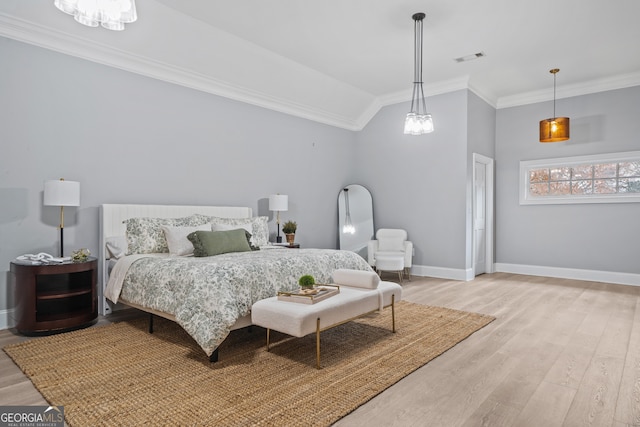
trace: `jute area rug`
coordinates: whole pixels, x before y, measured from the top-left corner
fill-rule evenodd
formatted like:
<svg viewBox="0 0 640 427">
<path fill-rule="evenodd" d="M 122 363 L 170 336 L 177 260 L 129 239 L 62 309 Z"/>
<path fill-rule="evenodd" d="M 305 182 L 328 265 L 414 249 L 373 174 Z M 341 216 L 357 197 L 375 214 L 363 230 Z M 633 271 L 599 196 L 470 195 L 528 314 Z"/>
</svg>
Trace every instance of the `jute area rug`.
<svg viewBox="0 0 640 427">
<path fill-rule="evenodd" d="M 328 426 L 492 321 L 490 316 L 404 302 L 396 305 L 397 334 L 391 333 L 391 309 L 384 310 L 321 333 L 322 370 L 315 369 L 315 334 L 297 339 L 273 331 L 271 352 L 265 350 L 265 329 L 234 330 L 220 347 L 220 362 L 211 364 L 205 354 L 181 328 L 172 322 L 156 318 L 153 335 L 147 332 L 147 319 L 143 318 L 40 338 L 5 347 L 5 351 L 25 373 L 51 405 L 64 405 L 66 421 L 71 426 L 159 425 L 230 426 Z"/>
</svg>

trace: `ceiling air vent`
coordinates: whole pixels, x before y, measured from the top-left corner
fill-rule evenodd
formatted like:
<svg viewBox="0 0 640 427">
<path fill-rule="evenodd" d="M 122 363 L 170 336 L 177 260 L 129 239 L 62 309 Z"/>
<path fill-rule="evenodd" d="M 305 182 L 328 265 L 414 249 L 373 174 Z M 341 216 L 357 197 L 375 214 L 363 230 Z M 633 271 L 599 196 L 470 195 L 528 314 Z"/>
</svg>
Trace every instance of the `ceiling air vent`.
<svg viewBox="0 0 640 427">
<path fill-rule="evenodd" d="M 477 59 L 486 56 L 484 52 L 479 52 L 477 53 L 468 55 L 456 58 L 454 58 L 454 61 L 459 62 L 457 63 L 465 62 Z"/>
</svg>

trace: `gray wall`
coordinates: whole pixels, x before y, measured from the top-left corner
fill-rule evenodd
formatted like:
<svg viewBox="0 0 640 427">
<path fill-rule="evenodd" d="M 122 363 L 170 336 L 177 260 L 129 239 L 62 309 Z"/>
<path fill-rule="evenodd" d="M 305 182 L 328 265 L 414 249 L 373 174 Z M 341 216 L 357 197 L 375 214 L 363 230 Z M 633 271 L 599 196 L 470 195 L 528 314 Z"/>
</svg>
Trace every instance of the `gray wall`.
<svg viewBox="0 0 640 427">
<path fill-rule="evenodd" d="M 571 138 L 567 142 L 542 144 L 538 142 L 538 121 L 553 114 L 552 102 L 541 103 L 497 110 L 496 162 L 496 219 L 497 225 L 496 236 L 497 262 L 502 263 L 605 271 L 640 274 L 640 203 L 549 205 L 519 205 L 519 161 L 640 150 L 640 86 L 565 99 L 556 100 L 556 111 L 559 116 L 568 115 L 571 119 Z"/>
<path fill-rule="evenodd" d="M 281 220 L 293 219 L 298 222 L 297 242 L 306 247 L 336 248 L 337 224 L 337 197 L 339 190 L 353 179 L 349 175 L 353 157 L 355 133 L 226 99 L 64 55 L 0 37 L 0 249 L 0 313 L 14 307 L 8 281 L 9 262 L 19 254 L 43 251 L 57 254 L 59 208 L 42 206 L 43 181 L 62 177 L 81 182 L 81 207 L 65 209 L 65 252 L 85 247 L 98 254 L 98 207 L 104 203 L 132 203 L 218 205 L 239 205 L 253 207 L 255 215 L 269 215 L 267 197 L 277 192 L 289 195 L 289 211 L 281 214 Z M 273 219 L 269 226 L 275 234 L 275 223 Z"/>
<path fill-rule="evenodd" d="M 473 269 L 473 248 L 472 244 L 473 234 L 473 213 L 472 208 L 473 186 L 473 154 L 476 153 L 492 159 L 495 159 L 496 110 L 476 95 L 469 91 L 468 94 L 468 112 L 467 116 L 468 124 L 468 129 L 467 138 L 468 142 L 467 161 L 467 183 L 466 190 L 468 205 L 466 223 L 467 240 L 466 253 L 466 262 L 465 269 Z"/>
<path fill-rule="evenodd" d="M 572 140 L 563 144 L 539 144 L 537 135 L 538 121 L 552 112 L 551 102 L 496 110 L 466 89 L 428 98 L 428 108 L 433 113 L 436 131 L 419 137 L 401 134 L 408 103 L 384 107 L 361 132 L 350 132 L 133 74 L 0 37 L 0 288 L 0 317 L 14 306 L 8 280 L 9 262 L 20 253 L 57 252 L 59 209 L 42 206 L 43 181 L 62 177 L 81 182 L 81 207 L 65 209 L 66 253 L 84 246 L 98 254 L 98 208 L 102 203 L 213 204 L 251 206 L 256 215 L 271 215 L 267 208 L 267 196 L 276 192 L 289 195 L 290 210 L 281 217 L 298 221 L 297 241 L 307 247 L 337 247 L 337 197 L 341 188 L 350 183 L 361 183 L 373 193 L 375 227 L 405 227 L 416 248 L 414 266 L 459 270 L 470 269 L 471 160 L 473 151 L 496 159 L 496 262 L 501 263 L 639 273 L 640 203 L 616 204 L 522 206 L 518 204 L 518 161 L 523 160 L 635 150 L 640 150 L 640 86 L 558 101 L 557 110 L 572 117 Z"/>
<path fill-rule="evenodd" d="M 465 241 L 467 166 L 467 90 L 462 90 L 431 97 L 427 101 L 427 108 L 433 115 L 435 132 L 419 136 L 403 135 L 404 118 L 409 109 L 409 102 L 384 107 L 356 137 L 358 158 L 357 169 L 360 183 L 369 189 L 373 196 L 375 228 L 405 228 L 415 247 L 414 265 L 461 269 L 465 267 Z"/>
</svg>

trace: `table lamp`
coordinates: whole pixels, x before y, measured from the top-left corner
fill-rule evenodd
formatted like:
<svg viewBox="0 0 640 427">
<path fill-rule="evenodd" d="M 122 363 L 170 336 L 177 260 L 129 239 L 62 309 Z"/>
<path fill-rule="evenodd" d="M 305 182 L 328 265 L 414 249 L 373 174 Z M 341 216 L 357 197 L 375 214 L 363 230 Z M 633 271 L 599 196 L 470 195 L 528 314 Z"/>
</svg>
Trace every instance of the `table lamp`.
<svg viewBox="0 0 640 427">
<path fill-rule="evenodd" d="M 64 206 L 80 206 L 80 183 L 73 181 L 66 181 L 62 178 L 59 180 L 49 180 L 44 183 L 44 206 L 60 206 L 60 257 L 64 257 L 63 229 L 64 231 Z"/>
<path fill-rule="evenodd" d="M 288 195 L 283 195 L 278 194 L 274 195 L 269 195 L 269 210 L 277 212 L 277 232 L 276 243 L 282 243 L 282 238 L 280 235 L 280 217 L 279 215 L 280 211 L 288 211 Z"/>
</svg>

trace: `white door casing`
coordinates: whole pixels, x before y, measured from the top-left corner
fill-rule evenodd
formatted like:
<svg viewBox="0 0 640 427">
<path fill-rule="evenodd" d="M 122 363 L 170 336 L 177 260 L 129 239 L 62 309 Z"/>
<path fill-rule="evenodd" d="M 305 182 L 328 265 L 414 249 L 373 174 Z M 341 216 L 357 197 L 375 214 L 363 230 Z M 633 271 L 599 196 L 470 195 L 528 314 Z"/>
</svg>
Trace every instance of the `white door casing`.
<svg viewBox="0 0 640 427">
<path fill-rule="evenodd" d="M 485 273 L 486 253 L 486 181 L 485 177 L 486 171 L 486 164 L 476 162 L 474 174 L 474 193 L 473 224 L 473 261 L 474 275 Z"/>
<path fill-rule="evenodd" d="M 473 156 L 473 185 L 472 204 L 473 208 L 472 217 L 472 245 L 473 251 L 472 255 L 473 275 L 476 276 L 480 274 L 493 272 L 493 263 L 494 243 L 493 234 L 494 194 L 493 190 L 494 186 L 494 163 L 493 159 L 474 153 Z"/>
</svg>

